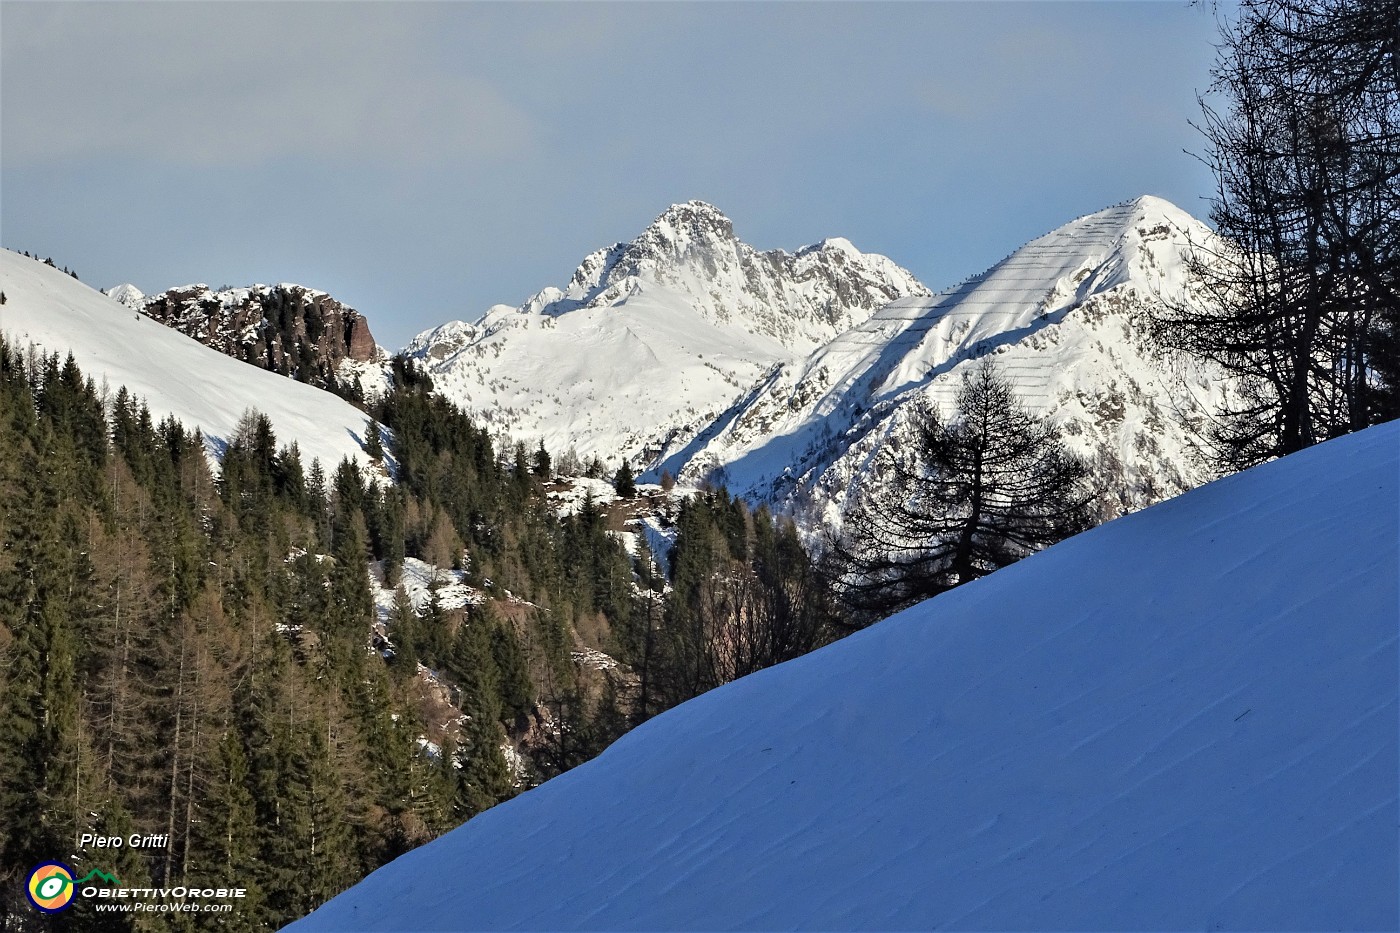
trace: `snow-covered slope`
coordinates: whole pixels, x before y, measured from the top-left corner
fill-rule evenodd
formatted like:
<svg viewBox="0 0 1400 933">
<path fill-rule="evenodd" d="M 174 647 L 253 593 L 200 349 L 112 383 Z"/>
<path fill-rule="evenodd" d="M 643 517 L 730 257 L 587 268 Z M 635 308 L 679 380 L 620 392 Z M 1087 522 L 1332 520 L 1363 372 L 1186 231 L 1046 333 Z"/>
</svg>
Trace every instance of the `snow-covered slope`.
<svg viewBox="0 0 1400 933">
<path fill-rule="evenodd" d="M 573 447 L 583 456 L 650 458 L 667 439 L 689 438 L 736 401 L 775 364 L 801 358 L 895 298 L 928 295 L 928 290 L 886 257 L 862 253 L 844 239 L 830 239 L 790 254 L 777 250 L 760 253 L 738 239 L 728 218 L 707 203 L 692 201 L 669 208 L 632 242 L 616 244 L 587 256 L 565 289 L 547 288 L 519 307 L 496 306 L 474 325 L 456 321 L 417 336 L 407 351 L 426 365 L 439 392 L 515 438 L 540 438 L 556 452 Z"/>
<path fill-rule="evenodd" d="M 731 684 L 673 710 L 626 735 L 601 757 L 402 857 L 292 927 L 296 930 L 765 930 L 1396 929 L 1400 922 L 1397 850 L 1397 607 L 1400 603 L 1400 424 L 1389 424 L 1313 448 L 1100 527 L 887 620 L 829 648 Z"/>
<path fill-rule="evenodd" d="M 1201 483 L 1188 452 L 1192 431 L 1226 389 L 1217 374 L 1203 367 L 1179 368 L 1156 351 L 1146 333 L 1146 312 L 1184 289 L 1187 252 L 1212 237 L 1207 227 L 1164 200 L 1146 196 L 1078 219 L 1029 243 L 987 271 L 932 298 L 894 301 L 799 362 L 782 366 L 693 441 L 672 444 L 655 462 L 676 475 L 696 480 L 713 475 L 751 498 L 765 499 L 809 519 L 833 519 L 860 482 L 878 482 L 866 475 L 872 453 L 890 438 L 906 434 L 906 404 L 926 394 L 950 414 L 962 374 L 983 357 L 993 356 L 1028 408 L 1056 419 L 1074 449 L 1122 475 L 1115 484 L 1124 497 L 1123 507 L 1140 507 Z"/>
<path fill-rule="evenodd" d="M 201 427 L 212 454 L 217 454 L 246 410 L 253 407 L 269 416 L 280 442 L 298 441 L 305 462 L 317 456 L 329 471 L 345 456 L 361 457 L 361 444 L 368 421 L 363 413 L 332 394 L 235 360 L 139 314 L 115 300 L 46 265 L 7 250 L 0 250 L 0 285 L 8 300 L 0 309 L 0 330 L 21 349 L 32 343 L 43 353 L 73 354 L 83 373 L 100 385 L 105 381 L 113 392 L 122 385 L 147 402 L 155 419 L 173 414 L 189 428 Z"/>
</svg>

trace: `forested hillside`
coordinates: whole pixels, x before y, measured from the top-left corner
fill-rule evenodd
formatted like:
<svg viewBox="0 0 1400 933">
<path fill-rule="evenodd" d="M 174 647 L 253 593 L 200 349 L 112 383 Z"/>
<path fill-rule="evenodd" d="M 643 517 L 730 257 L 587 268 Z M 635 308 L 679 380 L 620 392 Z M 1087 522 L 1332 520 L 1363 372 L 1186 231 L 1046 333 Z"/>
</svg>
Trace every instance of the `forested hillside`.
<svg viewBox="0 0 1400 933">
<path fill-rule="evenodd" d="M 95 915 L 87 901 L 43 921 L 23 900 L 23 876 L 34 863 L 55 858 L 111 873 L 128 885 L 239 885 L 249 896 L 217 922 L 220 929 L 268 929 L 301 915 L 369 871 L 527 787 L 590 758 L 629 726 L 720 682 L 804 651 L 830 636 L 824 605 L 794 531 L 716 490 L 679 509 L 674 587 L 655 574 L 646 552 L 629 559 L 600 507 L 556 517 L 543 493 L 549 458 L 494 450 L 487 436 L 405 364 L 396 368 L 398 386 L 374 406 L 397 473 L 302 461 L 295 442 L 281 443 L 266 418 L 249 411 L 214 471 L 199 435 L 170 418 L 158 422 L 125 388 L 100 392 L 75 363 L 0 342 L 0 883 L 4 929 L 115 929 L 116 914 Z M 407 557 L 456 568 L 475 598 L 446 609 L 435 584 L 421 612 L 402 595 L 388 620 L 376 619 L 372 583 L 395 586 Z M 79 834 L 126 835 L 165 834 L 163 849 L 91 851 L 76 848 Z M 195 915 L 127 915 L 132 928 L 201 928 Z M 584 647 L 607 652 L 620 664 L 590 667 Z"/>
</svg>

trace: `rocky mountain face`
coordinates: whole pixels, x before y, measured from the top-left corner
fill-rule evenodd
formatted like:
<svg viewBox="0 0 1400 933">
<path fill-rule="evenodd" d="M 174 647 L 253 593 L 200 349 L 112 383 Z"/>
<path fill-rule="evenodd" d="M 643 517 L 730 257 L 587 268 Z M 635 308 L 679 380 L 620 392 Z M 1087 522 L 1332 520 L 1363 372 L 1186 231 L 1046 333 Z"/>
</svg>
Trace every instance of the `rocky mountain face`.
<svg viewBox="0 0 1400 933">
<path fill-rule="evenodd" d="M 502 431 L 523 439 L 542 438 L 551 449 L 619 460 L 649 461 L 667 444 L 701 431 L 775 365 L 800 359 L 894 300 L 930 294 L 911 274 L 883 256 L 862 253 L 846 240 L 829 239 L 791 254 L 780 250 L 759 252 L 736 237 L 731 221 L 710 204 L 692 201 L 670 207 L 631 242 L 615 244 L 586 256 L 564 288 L 546 288 L 518 307 L 496 305 L 474 324 L 453 322 L 418 336 L 407 349 L 432 375 L 436 390 Z"/>
<path fill-rule="evenodd" d="M 293 284 L 263 285 L 214 291 L 202 283 L 170 289 L 157 295 L 133 298 L 124 285 L 112 290 L 108 294 L 152 318 L 236 359 L 324 388 L 335 388 L 343 378 L 342 367 L 347 363 L 369 363 L 382 357 L 364 316 L 324 292 Z"/>
<path fill-rule="evenodd" d="M 713 205 L 694 200 L 670 207 L 631 243 L 618 243 L 587 256 L 564 289 L 547 288 L 530 299 L 519 311 L 552 315 L 614 306 L 648 287 L 670 289 L 687 299 L 703 318 L 718 325 L 733 324 L 797 350 L 812 349 L 864 319 L 877 308 L 897 298 L 930 294 L 914 276 L 883 256 L 862 253 L 844 238 L 827 239 L 791 254 L 781 250 L 759 252 L 736 237 L 731 221 Z"/>
</svg>

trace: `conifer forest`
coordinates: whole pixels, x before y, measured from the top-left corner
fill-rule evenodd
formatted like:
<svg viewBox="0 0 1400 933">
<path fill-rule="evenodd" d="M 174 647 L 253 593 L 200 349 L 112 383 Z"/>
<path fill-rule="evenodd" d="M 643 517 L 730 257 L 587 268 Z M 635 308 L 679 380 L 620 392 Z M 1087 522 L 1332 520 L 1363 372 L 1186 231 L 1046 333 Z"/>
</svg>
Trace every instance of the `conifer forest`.
<svg viewBox="0 0 1400 933">
<path fill-rule="evenodd" d="M 213 921 L 222 929 L 270 929 L 300 916 L 377 867 L 500 802 L 595 755 L 627 728 L 713 686 L 809 650 L 831 636 L 829 605 L 792 527 L 715 489 L 681 505 L 670 587 L 646 553 L 630 559 L 593 503 L 562 519 L 544 501 L 549 455 L 493 450 L 490 439 L 406 365 L 397 367 L 398 387 L 375 403 L 372 414 L 393 433 L 397 485 L 352 464 L 303 463 L 295 444 L 280 444 L 266 418 L 250 411 L 213 472 L 201 436 L 169 418 L 158 423 L 125 389 L 99 389 L 68 359 L 24 353 L 7 342 L 0 347 L 0 819 L 4 819 L 4 928 L 116 929 L 112 924 L 199 925 L 191 917 L 94 916 L 85 906 L 41 922 L 23 902 L 22 873 L 33 863 L 70 850 L 79 835 L 163 834 L 159 852 L 117 849 L 101 868 L 133 887 L 241 883 L 248 891 L 238 911 Z M 501 596 L 447 611 L 433 597 L 421 614 L 401 599 L 378 631 L 367 563 L 393 588 L 406 557 L 461 568 L 470 586 Z M 627 678 L 580 664 L 574 649 L 580 631 L 636 674 Z"/>
</svg>

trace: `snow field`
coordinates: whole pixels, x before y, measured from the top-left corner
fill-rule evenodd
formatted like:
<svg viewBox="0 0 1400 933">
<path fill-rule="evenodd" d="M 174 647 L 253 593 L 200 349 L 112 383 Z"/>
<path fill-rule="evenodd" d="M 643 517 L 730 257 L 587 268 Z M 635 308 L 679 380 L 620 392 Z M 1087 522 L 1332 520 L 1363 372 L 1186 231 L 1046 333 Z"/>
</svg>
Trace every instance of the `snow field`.
<svg viewBox="0 0 1400 933">
<path fill-rule="evenodd" d="M 407 557 L 402 560 L 398 587 L 383 586 L 383 562 L 375 561 L 370 564 L 371 585 L 378 619 L 387 625 L 391 622 L 399 590 L 403 590 L 413 611 L 420 616 L 427 612 L 432 596 L 432 587 L 436 581 L 439 606 L 443 611 L 450 611 L 482 603 L 485 597 L 477 590 L 465 583 L 466 573 L 458 570 L 439 568 L 417 558 Z"/>
</svg>

